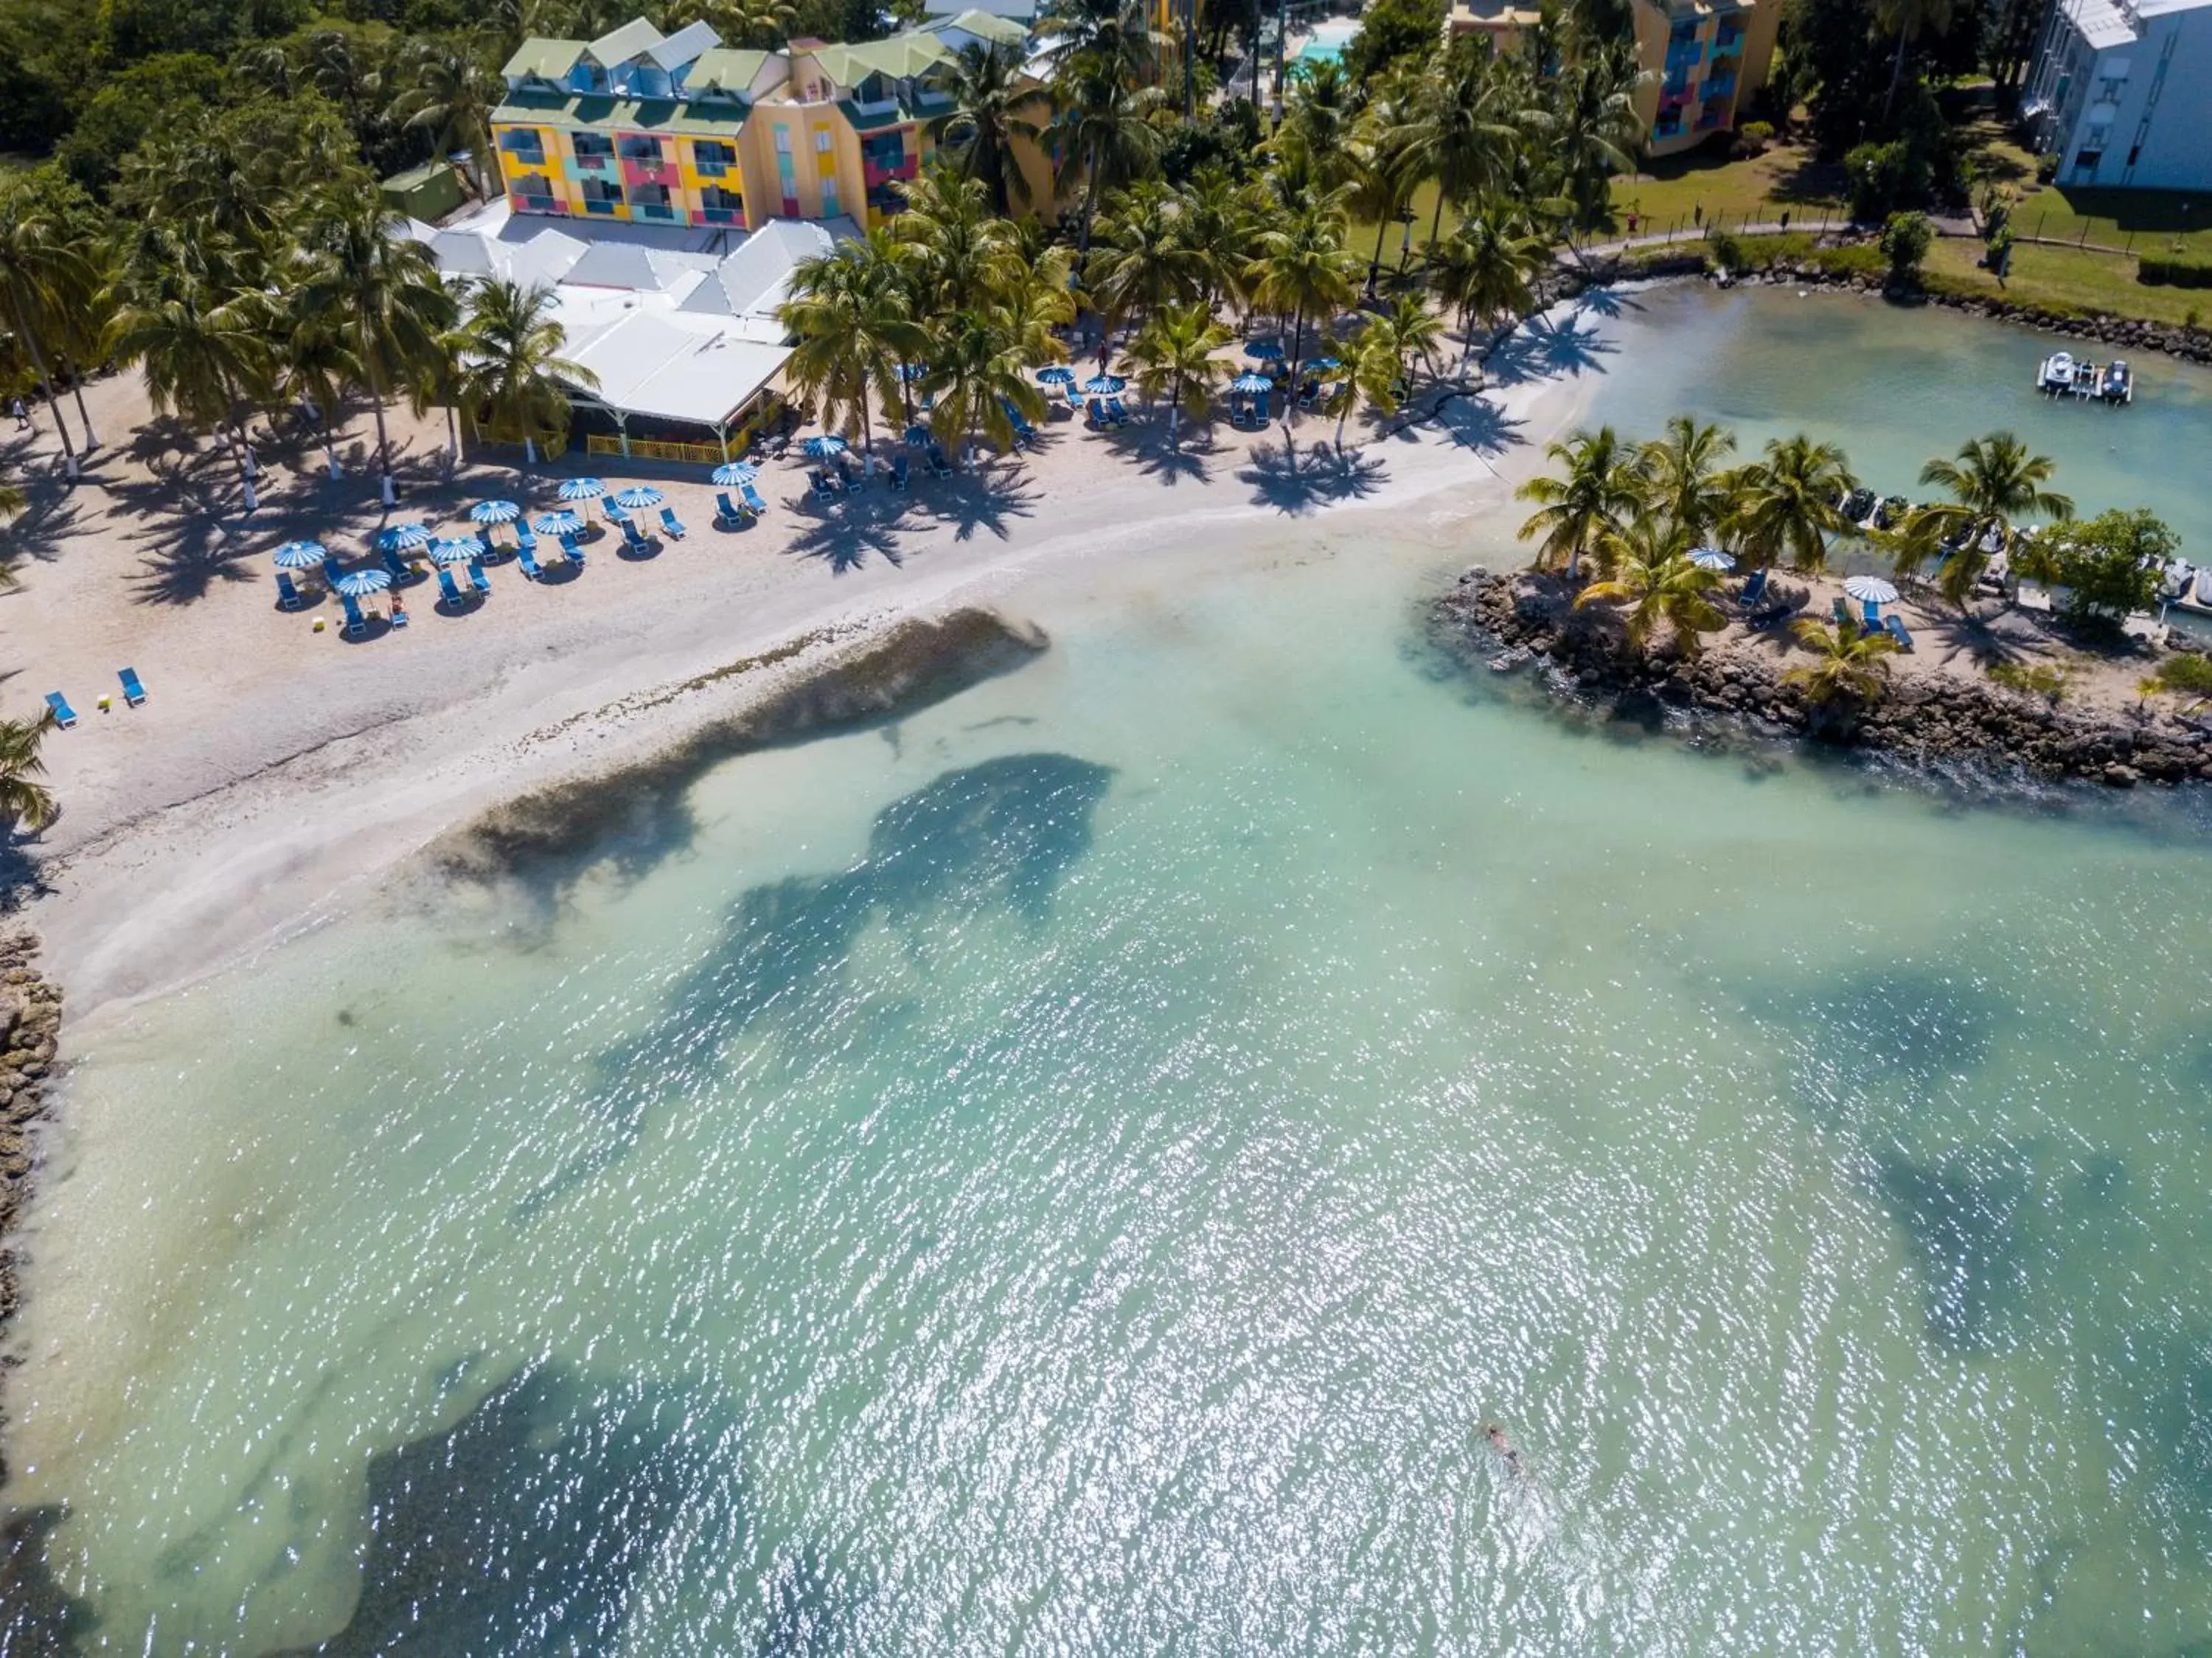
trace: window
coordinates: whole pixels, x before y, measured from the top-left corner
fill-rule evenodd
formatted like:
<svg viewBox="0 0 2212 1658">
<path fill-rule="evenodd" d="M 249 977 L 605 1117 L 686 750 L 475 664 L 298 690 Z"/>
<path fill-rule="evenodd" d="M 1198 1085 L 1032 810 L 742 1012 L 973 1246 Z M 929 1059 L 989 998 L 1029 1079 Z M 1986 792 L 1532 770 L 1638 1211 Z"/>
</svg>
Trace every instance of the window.
<svg viewBox="0 0 2212 1658">
<path fill-rule="evenodd" d="M 718 141 L 698 140 L 693 143 L 693 160 L 697 171 L 704 177 L 720 177 L 737 162 L 733 146 Z"/>
<path fill-rule="evenodd" d="M 778 124 L 773 129 L 774 149 L 781 155 L 788 156 L 792 152 L 792 148 L 789 127 Z"/>
<path fill-rule="evenodd" d="M 659 139 L 648 136 L 626 135 L 618 140 L 617 151 L 623 160 L 657 165 L 662 159 L 662 152 Z"/>
<path fill-rule="evenodd" d="M 613 147 L 609 139 L 603 135 L 580 132 L 571 136 L 572 153 L 579 162 L 594 162 L 612 157 Z"/>
<path fill-rule="evenodd" d="M 830 155 L 833 147 L 833 138 L 830 130 L 826 127 L 817 127 L 814 131 L 816 152 L 819 155 Z"/>
<path fill-rule="evenodd" d="M 627 196 L 628 202 L 635 208 L 651 209 L 665 209 L 669 205 L 670 193 L 666 186 L 641 183 L 629 186 Z"/>
<path fill-rule="evenodd" d="M 513 192 L 518 196 L 538 199 L 551 198 L 552 192 L 550 181 L 541 174 L 530 174 L 520 176 L 511 182 Z"/>
<path fill-rule="evenodd" d="M 840 210 L 836 179 L 824 178 L 822 186 L 822 210 L 823 217 L 835 217 L 840 216 Z"/>
<path fill-rule="evenodd" d="M 717 185 L 707 185 L 700 192 L 702 206 L 709 212 L 733 215 L 741 213 L 743 210 L 742 195 Z"/>
</svg>

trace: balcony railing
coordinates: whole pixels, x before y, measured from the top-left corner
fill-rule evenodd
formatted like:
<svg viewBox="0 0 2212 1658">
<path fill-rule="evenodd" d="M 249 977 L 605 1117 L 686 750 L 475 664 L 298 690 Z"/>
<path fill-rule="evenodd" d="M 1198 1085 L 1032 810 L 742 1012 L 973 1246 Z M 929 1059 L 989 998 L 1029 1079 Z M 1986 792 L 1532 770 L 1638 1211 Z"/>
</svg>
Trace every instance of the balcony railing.
<svg viewBox="0 0 2212 1658">
<path fill-rule="evenodd" d="M 584 204 L 586 212 L 591 215 L 612 216 L 620 204 L 611 200 L 594 198 L 586 198 Z"/>
</svg>

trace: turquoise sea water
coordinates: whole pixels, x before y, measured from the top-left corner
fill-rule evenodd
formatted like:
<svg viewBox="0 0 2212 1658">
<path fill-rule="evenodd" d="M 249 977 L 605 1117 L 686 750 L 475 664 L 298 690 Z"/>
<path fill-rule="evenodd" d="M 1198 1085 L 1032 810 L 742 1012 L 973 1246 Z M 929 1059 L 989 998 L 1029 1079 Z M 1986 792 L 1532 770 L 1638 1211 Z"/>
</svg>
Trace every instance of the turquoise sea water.
<svg viewBox="0 0 2212 1658">
<path fill-rule="evenodd" d="M 1449 668 L 1422 643 L 1419 601 L 1466 557 L 1322 523 L 1259 550 L 1091 569 L 1024 592 L 1055 645 L 1037 664 L 898 723 L 733 762 L 697 786 L 681 834 L 555 888 L 349 923 L 87 1034 L 64 1173 L 45 1199 L 27 1334 L 41 1362 L 11 1379 L 17 1500 L 69 1506 L 46 1548 L 89 1651 L 365 1653 L 2181 1653 L 2212 1623 L 2212 1297 L 2201 1272 L 2212 1170 L 2207 813 L 2172 796 L 1982 808 L 1878 772 L 1573 729 Z M 1703 338 L 1722 366 L 1790 338 L 1787 296 L 1733 318 L 1696 294 L 1654 309 L 1613 363 L 1601 413 L 1632 410 L 1645 367 Z"/>
</svg>

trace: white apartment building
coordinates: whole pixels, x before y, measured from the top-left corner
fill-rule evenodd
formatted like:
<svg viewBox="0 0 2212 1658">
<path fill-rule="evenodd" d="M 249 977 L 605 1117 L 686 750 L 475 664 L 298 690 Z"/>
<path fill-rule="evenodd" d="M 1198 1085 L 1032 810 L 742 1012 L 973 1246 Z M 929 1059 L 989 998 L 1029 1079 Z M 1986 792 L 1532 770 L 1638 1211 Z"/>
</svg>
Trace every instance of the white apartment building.
<svg viewBox="0 0 2212 1658">
<path fill-rule="evenodd" d="M 2039 149 L 2059 155 L 2057 182 L 2062 185 L 2212 191 L 2212 0 L 2053 0 L 2028 80 L 2023 113 L 2033 128 Z M 2212 223 L 2212 202 L 2206 203 L 2207 221 Z"/>
</svg>

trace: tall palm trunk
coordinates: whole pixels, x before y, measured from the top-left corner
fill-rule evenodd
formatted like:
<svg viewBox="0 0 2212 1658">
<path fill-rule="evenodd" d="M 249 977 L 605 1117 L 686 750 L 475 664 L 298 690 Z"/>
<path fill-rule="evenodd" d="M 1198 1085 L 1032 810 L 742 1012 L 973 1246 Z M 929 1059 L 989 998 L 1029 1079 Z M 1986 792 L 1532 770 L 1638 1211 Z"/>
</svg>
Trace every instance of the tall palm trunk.
<svg viewBox="0 0 2212 1658">
<path fill-rule="evenodd" d="M 1375 248 L 1364 290 L 1370 297 L 1378 289 L 1380 266 L 1387 233 L 1388 217 L 1378 222 Z"/>
<path fill-rule="evenodd" d="M 73 481 L 79 476 L 79 466 L 76 448 L 68 433 L 37 341 L 27 323 L 21 294 L 14 282 L 9 283 L 9 290 L 19 334 L 31 355 L 34 369 L 54 419 L 55 427 L 64 449 L 66 476 Z"/>
<path fill-rule="evenodd" d="M 858 401 L 860 431 L 863 451 L 863 480 L 872 479 L 875 465 L 872 446 L 872 435 L 869 411 L 867 381 L 865 373 L 860 376 Z"/>
<path fill-rule="evenodd" d="M 396 499 L 390 464 L 388 434 L 382 391 L 377 375 L 373 351 L 365 350 L 362 355 L 364 377 L 374 411 L 376 428 L 380 496 L 383 505 L 388 508 L 395 504 Z"/>
<path fill-rule="evenodd" d="M 1428 241 L 1427 252 L 1430 258 L 1433 259 L 1435 247 L 1440 237 L 1441 216 L 1445 204 L 1444 192 L 1441 180 L 1439 180 L 1437 200 L 1432 216 L 1431 233 Z"/>
<path fill-rule="evenodd" d="M 1091 242 L 1093 219 L 1101 191 L 1102 175 L 1100 162 L 1101 142 L 1093 140 L 1079 236 L 1078 259 L 1087 253 Z"/>
<path fill-rule="evenodd" d="M 1181 412 L 1181 394 L 1184 386 L 1184 376 L 1179 369 L 1172 378 L 1170 388 L 1170 420 L 1168 435 L 1170 451 L 1179 451 L 1179 430 Z"/>
<path fill-rule="evenodd" d="M 1294 430 L 1297 402 L 1297 395 L 1303 368 L 1303 306 L 1294 311 L 1293 350 L 1291 359 L 1291 371 L 1285 394 L 1285 422 L 1286 435 Z"/>
<path fill-rule="evenodd" d="M 1892 113 L 1896 98 L 1900 88 L 1906 58 L 1907 40 L 1904 30 L 1900 27 L 1893 69 L 1883 111 L 1883 120 L 1886 126 Z"/>
<path fill-rule="evenodd" d="M 71 393 L 84 430 L 84 448 L 88 455 L 98 448 L 98 442 L 82 394 L 82 375 L 68 353 L 59 354 L 62 367 L 70 378 Z"/>
</svg>

